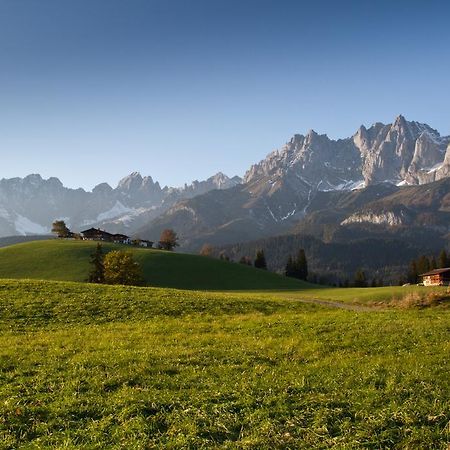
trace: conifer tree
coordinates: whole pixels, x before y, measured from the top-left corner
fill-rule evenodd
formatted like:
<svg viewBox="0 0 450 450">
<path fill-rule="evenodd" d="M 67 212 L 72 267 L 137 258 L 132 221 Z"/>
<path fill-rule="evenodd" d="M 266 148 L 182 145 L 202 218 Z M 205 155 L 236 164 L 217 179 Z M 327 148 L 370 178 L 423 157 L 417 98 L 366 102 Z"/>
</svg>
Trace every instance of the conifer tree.
<svg viewBox="0 0 450 450">
<path fill-rule="evenodd" d="M 285 267 L 285 276 L 290 277 L 294 277 L 295 275 L 295 265 L 293 259 L 291 255 L 289 255 L 288 260 Z"/>
<path fill-rule="evenodd" d="M 304 249 L 300 249 L 298 253 L 297 259 L 296 262 L 298 277 L 301 280 L 305 280 L 306 282 L 308 275 L 308 266 L 305 251 Z"/>
<path fill-rule="evenodd" d="M 409 266 L 409 268 L 407 278 L 408 283 L 415 284 L 417 283 L 418 279 L 418 273 L 417 262 L 414 260 L 412 260 Z"/>
<path fill-rule="evenodd" d="M 441 268 L 446 268 L 450 266 L 450 259 L 445 249 L 443 249 L 440 253 L 438 260 L 438 267 Z"/>
<path fill-rule="evenodd" d="M 420 256 L 416 263 L 417 265 L 418 275 L 429 271 L 430 269 L 430 261 L 428 257 L 424 255 Z"/>
<path fill-rule="evenodd" d="M 89 274 L 88 282 L 93 283 L 104 283 L 105 279 L 104 275 L 103 252 L 102 246 L 99 242 L 97 244 L 95 252 L 91 254 L 91 258 L 90 263 L 92 264 L 92 268 Z"/>
<path fill-rule="evenodd" d="M 267 269 L 267 265 L 265 257 L 264 250 L 261 249 L 256 252 L 256 256 L 255 258 L 254 265 L 257 269 L 258 268 L 266 270 Z"/>
<path fill-rule="evenodd" d="M 435 256 L 432 256 L 430 260 L 430 270 L 433 270 L 437 268 L 437 262 Z"/>
</svg>

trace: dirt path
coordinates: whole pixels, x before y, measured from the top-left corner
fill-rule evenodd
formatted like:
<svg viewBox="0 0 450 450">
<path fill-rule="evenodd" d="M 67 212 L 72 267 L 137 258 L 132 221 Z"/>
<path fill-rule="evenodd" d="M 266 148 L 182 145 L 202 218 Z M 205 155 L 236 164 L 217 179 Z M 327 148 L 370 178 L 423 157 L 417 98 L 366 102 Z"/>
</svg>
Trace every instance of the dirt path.
<svg viewBox="0 0 450 450">
<path fill-rule="evenodd" d="M 344 303 L 332 301 L 315 299 L 290 298 L 288 300 L 293 300 L 305 303 L 316 304 L 333 308 L 341 309 L 360 312 L 367 312 L 380 311 L 380 309 L 378 308 L 360 305 Z"/>
</svg>

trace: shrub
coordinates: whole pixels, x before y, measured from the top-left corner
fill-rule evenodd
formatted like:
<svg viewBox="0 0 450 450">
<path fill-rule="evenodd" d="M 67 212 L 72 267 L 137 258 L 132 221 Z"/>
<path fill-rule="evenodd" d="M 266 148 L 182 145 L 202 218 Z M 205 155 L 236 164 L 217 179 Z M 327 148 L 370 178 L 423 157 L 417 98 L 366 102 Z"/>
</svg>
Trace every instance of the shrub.
<svg viewBox="0 0 450 450">
<path fill-rule="evenodd" d="M 131 253 L 122 251 L 110 251 L 104 258 L 103 264 L 104 266 L 104 280 L 106 284 L 138 285 L 142 283 L 143 279 L 141 267 L 137 262 L 135 262 Z"/>
</svg>

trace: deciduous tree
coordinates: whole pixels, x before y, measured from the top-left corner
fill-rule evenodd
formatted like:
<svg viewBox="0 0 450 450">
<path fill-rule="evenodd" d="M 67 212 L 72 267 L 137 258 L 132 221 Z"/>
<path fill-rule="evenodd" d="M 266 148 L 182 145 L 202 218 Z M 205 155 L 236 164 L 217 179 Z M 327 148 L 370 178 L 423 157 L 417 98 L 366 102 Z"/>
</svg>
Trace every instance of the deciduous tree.
<svg viewBox="0 0 450 450">
<path fill-rule="evenodd" d="M 247 256 L 242 256 L 239 261 L 240 264 L 242 264 L 251 266 L 252 264 L 251 258 Z"/>
<path fill-rule="evenodd" d="M 214 247 L 210 244 L 207 244 L 207 243 L 203 245 L 199 253 L 202 256 L 212 256 L 214 251 Z"/>
<path fill-rule="evenodd" d="M 172 251 L 175 247 L 179 245 L 178 243 L 178 239 L 177 235 L 173 229 L 166 229 L 164 230 L 163 230 L 160 236 L 159 244 L 161 248 L 165 250 Z"/>
<path fill-rule="evenodd" d="M 103 260 L 104 270 L 104 275 L 105 283 L 110 284 L 137 285 L 142 284 L 142 271 L 140 265 L 133 259 L 133 255 L 129 252 L 119 251 L 112 251 L 107 253 Z"/>
<path fill-rule="evenodd" d="M 57 220 L 53 222 L 52 227 L 52 233 L 56 233 L 59 238 L 65 238 L 69 236 L 70 231 L 63 220 Z"/>
</svg>

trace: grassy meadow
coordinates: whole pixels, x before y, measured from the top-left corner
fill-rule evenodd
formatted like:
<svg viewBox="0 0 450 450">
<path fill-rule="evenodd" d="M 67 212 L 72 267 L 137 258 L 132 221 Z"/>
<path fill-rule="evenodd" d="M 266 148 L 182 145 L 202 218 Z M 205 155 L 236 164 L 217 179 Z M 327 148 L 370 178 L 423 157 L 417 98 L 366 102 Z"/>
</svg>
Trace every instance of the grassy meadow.
<svg viewBox="0 0 450 450">
<path fill-rule="evenodd" d="M 142 268 L 146 284 L 157 287 L 166 287 L 182 289 L 213 290 L 298 289 L 312 285 L 240 264 L 233 264 L 215 259 L 193 255 L 108 243 L 102 243 L 104 251 L 123 250 L 131 252 Z M 0 278 L 39 279 L 82 282 L 87 280 L 90 267 L 89 262 L 90 256 L 95 250 L 97 243 L 92 241 L 54 240 L 28 242 L 0 248 Z"/>
<path fill-rule="evenodd" d="M 376 309 L 366 312 L 347 311 L 310 304 L 274 293 L 214 293 L 156 288 L 140 288 L 29 280 L 0 280 L 0 447 L 5 449 L 26 448 L 256 448 L 421 448 L 446 449 L 450 441 L 450 315 L 449 308 Z"/>
</svg>

